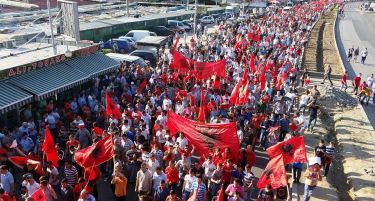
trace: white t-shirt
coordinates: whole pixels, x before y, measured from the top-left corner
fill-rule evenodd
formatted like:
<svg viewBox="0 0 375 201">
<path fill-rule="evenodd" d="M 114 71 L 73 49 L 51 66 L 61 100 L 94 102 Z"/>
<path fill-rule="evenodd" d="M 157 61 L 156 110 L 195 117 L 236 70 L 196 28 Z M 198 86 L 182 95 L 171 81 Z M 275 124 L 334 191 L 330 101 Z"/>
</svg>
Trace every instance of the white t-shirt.
<svg viewBox="0 0 375 201">
<path fill-rule="evenodd" d="M 310 97 L 309 96 L 304 94 L 303 96 L 302 94 L 300 101 L 300 105 L 307 105 L 308 102 Z"/>
<path fill-rule="evenodd" d="M 154 172 L 153 177 L 153 188 L 155 191 L 158 187 L 160 183 L 160 181 L 165 180 L 163 181 L 167 181 L 167 179 L 165 173 L 161 172 L 160 176 L 159 174 L 158 176 L 157 172 Z"/>
<path fill-rule="evenodd" d="M 40 188 L 40 186 L 35 180 L 33 184 L 27 183 L 25 187 L 26 187 L 29 197 L 30 196 Z"/>
<path fill-rule="evenodd" d="M 187 175 L 185 175 L 184 181 L 186 182 L 185 189 L 185 191 L 192 192 L 192 184 L 198 179 L 194 176 L 190 176 L 189 174 Z"/>
<path fill-rule="evenodd" d="M 148 163 L 148 168 L 152 174 L 154 174 L 156 170 L 156 168 L 160 166 L 159 162 L 158 161 L 158 160 L 153 161 L 150 159 L 149 161 L 148 159 L 147 165 Z"/>
<path fill-rule="evenodd" d="M 182 137 L 178 137 L 176 141 L 177 142 L 179 143 L 180 149 L 184 149 L 188 144 L 188 142 L 186 138 L 182 139 L 180 138 Z"/>
<path fill-rule="evenodd" d="M 211 178 L 215 169 L 216 169 L 216 167 L 213 162 L 209 163 L 210 162 L 206 161 L 202 164 L 202 166 L 205 170 L 205 176 L 209 178 Z"/>
</svg>

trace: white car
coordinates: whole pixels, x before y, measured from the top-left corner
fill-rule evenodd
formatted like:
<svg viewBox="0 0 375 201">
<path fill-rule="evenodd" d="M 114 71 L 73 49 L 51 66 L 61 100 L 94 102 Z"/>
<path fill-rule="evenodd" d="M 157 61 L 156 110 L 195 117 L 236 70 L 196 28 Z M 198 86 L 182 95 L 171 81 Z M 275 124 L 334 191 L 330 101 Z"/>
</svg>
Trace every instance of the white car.
<svg viewBox="0 0 375 201">
<path fill-rule="evenodd" d="M 213 17 L 211 16 L 205 16 L 199 19 L 200 24 L 201 23 L 206 24 L 213 24 L 215 21 Z"/>
<path fill-rule="evenodd" d="M 135 41 L 130 37 L 124 36 L 120 36 L 119 39 L 122 39 L 127 41 L 132 47 L 136 49 L 137 48 L 136 41 Z"/>
</svg>

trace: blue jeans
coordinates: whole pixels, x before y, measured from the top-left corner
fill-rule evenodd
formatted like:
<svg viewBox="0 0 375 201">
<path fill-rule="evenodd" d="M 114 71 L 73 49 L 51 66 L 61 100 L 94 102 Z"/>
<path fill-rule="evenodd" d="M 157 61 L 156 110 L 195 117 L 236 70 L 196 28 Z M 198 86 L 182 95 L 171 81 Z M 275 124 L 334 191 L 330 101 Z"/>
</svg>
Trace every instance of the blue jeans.
<svg viewBox="0 0 375 201">
<path fill-rule="evenodd" d="M 310 186 L 306 184 L 305 185 L 304 190 L 304 194 L 303 198 L 304 196 L 304 201 L 309 201 L 312 194 L 312 192 L 316 186 Z"/>
</svg>

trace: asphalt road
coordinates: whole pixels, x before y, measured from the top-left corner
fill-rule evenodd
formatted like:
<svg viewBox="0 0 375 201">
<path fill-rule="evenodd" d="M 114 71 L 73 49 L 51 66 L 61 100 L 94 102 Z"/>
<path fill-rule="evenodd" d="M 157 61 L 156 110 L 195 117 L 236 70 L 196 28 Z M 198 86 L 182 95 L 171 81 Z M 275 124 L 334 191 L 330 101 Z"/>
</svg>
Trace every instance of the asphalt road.
<svg viewBox="0 0 375 201">
<path fill-rule="evenodd" d="M 345 67 L 349 74 L 349 78 L 352 79 L 357 73 L 362 73 L 362 80 L 366 80 L 369 74 L 375 74 L 375 36 L 374 38 L 375 30 L 375 12 L 369 12 L 361 11 L 360 8 L 361 2 L 354 2 L 350 3 L 347 3 L 344 8 L 344 12 L 345 16 L 343 18 L 339 18 L 336 24 L 336 32 L 335 32 L 339 50 L 342 59 Z M 365 64 L 356 63 L 347 61 L 347 53 L 349 48 L 354 46 L 354 48 L 359 47 L 360 49 L 360 54 L 366 47 L 368 50 L 368 55 Z M 371 104 L 363 107 L 373 127 L 375 127 L 375 104 Z M 372 99 L 370 103 L 374 103 Z"/>
</svg>

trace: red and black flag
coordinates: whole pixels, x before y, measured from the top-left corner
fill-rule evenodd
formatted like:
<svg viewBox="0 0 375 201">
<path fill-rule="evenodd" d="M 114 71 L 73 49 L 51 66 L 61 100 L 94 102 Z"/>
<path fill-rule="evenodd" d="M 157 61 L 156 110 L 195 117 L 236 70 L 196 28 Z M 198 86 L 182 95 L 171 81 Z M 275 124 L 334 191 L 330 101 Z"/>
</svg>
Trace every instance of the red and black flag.
<svg viewBox="0 0 375 201">
<path fill-rule="evenodd" d="M 109 116 L 113 115 L 113 117 L 117 119 L 121 119 L 122 115 L 120 110 L 117 106 L 117 105 L 111 98 L 108 92 L 106 94 L 106 112 L 107 116 Z"/>
<path fill-rule="evenodd" d="M 230 149 L 234 156 L 238 156 L 239 148 L 239 143 L 236 126 L 236 122 L 217 124 L 209 124 L 190 120 L 179 115 L 169 110 L 167 118 L 167 125 L 169 129 L 172 136 L 176 134 L 179 131 L 184 133 L 190 144 L 194 145 L 195 151 L 198 155 L 204 155 L 208 156 L 212 152 L 214 147 L 226 148 Z"/>
<path fill-rule="evenodd" d="M 277 155 L 282 155 L 283 161 L 285 164 L 289 164 L 293 162 L 299 162 L 303 163 L 307 161 L 306 153 L 306 149 L 305 145 L 304 138 L 303 136 L 299 136 L 297 137 L 293 137 L 289 139 L 282 142 L 277 143 L 276 145 L 272 146 L 267 149 L 267 152 L 270 158 L 273 158 L 279 156 Z"/>
<path fill-rule="evenodd" d="M 47 197 L 41 188 L 39 189 L 32 194 L 31 197 L 32 197 L 34 201 L 46 201 L 47 199 Z"/>
<path fill-rule="evenodd" d="M 112 139 L 112 135 L 108 135 L 108 136 L 104 138 L 96 143 L 90 146 L 80 150 L 75 153 L 74 158 L 77 163 L 82 167 L 86 168 L 90 168 L 94 166 L 97 166 L 109 160 L 113 157 L 114 153 Z"/>
<path fill-rule="evenodd" d="M 42 147 L 42 149 L 45 154 L 47 161 L 52 161 L 53 165 L 56 167 L 58 167 L 58 153 L 56 148 L 55 147 L 55 143 L 52 135 L 49 128 L 47 126 L 46 130 L 45 137 Z"/>
<path fill-rule="evenodd" d="M 264 188 L 269 184 L 271 185 L 273 189 L 276 189 L 282 186 L 286 186 L 287 184 L 287 179 L 285 167 L 282 157 L 282 154 L 270 159 L 265 169 L 260 176 L 257 184 L 257 188 Z"/>
</svg>

